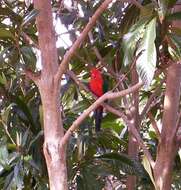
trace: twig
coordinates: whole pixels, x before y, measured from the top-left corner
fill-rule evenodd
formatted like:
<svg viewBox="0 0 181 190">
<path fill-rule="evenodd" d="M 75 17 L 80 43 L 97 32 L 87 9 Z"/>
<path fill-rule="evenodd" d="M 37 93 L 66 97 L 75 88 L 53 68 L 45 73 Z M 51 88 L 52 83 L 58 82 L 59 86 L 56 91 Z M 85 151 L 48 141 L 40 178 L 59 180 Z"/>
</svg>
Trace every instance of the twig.
<svg viewBox="0 0 181 190">
<path fill-rule="evenodd" d="M 36 83 L 34 84 L 38 84 L 40 79 L 40 72 L 36 73 L 35 73 L 30 70 L 26 69 L 25 71 L 25 75 L 30 79 Z"/>
<path fill-rule="evenodd" d="M 122 76 L 119 80 L 118 82 L 114 88 L 114 89 L 118 87 L 120 84 L 120 83 L 124 82 L 123 81 L 133 69 L 135 67 L 136 63 L 137 60 L 142 53 L 141 51 L 137 56 L 135 56 L 133 60 L 130 68 L 126 74 L 122 75 Z"/>
<path fill-rule="evenodd" d="M 135 0 L 126 0 L 129 2 L 133 4 L 140 9 L 144 8 L 144 6 L 140 5 L 142 4 Z"/>
<path fill-rule="evenodd" d="M 148 114 L 147 114 L 151 122 L 152 126 L 154 129 L 157 135 L 159 141 L 160 141 L 161 135 L 160 131 L 159 130 L 156 122 L 152 114 L 150 113 L 152 112 L 148 112 Z"/>
<path fill-rule="evenodd" d="M 25 32 L 21 32 L 22 37 L 31 45 L 32 45 L 38 49 L 39 49 L 38 43 L 37 45 Z"/>
<path fill-rule="evenodd" d="M 139 145 L 142 147 L 143 151 L 147 158 L 152 168 L 154 168 L 155 164 L 154 160 L 153 160 L 151 155 L 144 143 L 144 142 L 140 136 L 140 135 L 137 130 L 134 126 L 134 125 L 130 120 L 127 124 L 128 128 L 130 131 L 135 137 Z"/>
<path fill-rule="evenodd" d="M 180 126 L 181 120 L 181 111 L 178 116 L 177 122 L 176 123 L 176 127 L 172 130 L 176 130 L 173 132 L 176 134 Z"/>
<path fill-rule="evenodd" d="M 58 70 L 55 76 L 55 80 L 59 81 L 64 73 L 65 73 L 68 67 L 68 64 L 74 54 L 79 47 L 80 49 L 80 45 L 82 44 L 90 30 L 92 29 L 95 24 L 97 20 L 101 15 L 102 13 L 108 6 L 112 1 L 113 0 L 105 0 L 96 11 L 92 17 L 90 19 L 88 23 L 80 35 L 72 46 L 64 56 L 64 57 L 60 65 L 59 66 Z"/>
<path fill-rule="evenodd" d="M 8 128 L 4 121 L 2 120 L 0 120 L 1 121 L 7 135 L 10 139 L 13 144 L 16 145 L 15 141 L 13 139 L 10 134 L 8 130 Z"/>
<path fill-rule="evenodd" d="M 162 85 L 165 81 L 165 79 L 162 79 L 159 86 L 157 86 L 155 90 L 150 97 L 147 102 L 140 115 L 140 120 L 141 122 L 143 118 L 148 111 L 149 111 L 150 107 L 150 106 L 152 102 L 158 94 L 160 91 Z"/>
</svg>

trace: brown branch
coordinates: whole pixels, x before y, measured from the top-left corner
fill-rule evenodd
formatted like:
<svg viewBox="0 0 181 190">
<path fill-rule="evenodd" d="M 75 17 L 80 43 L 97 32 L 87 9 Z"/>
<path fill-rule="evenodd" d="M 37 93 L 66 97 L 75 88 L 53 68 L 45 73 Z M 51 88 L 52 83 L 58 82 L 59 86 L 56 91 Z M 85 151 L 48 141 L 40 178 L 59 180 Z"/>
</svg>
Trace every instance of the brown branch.
<svg viewBox="0 0 181 190">
<path fill-rule="evenodd" d="M 120 111 L 112 107 L 105 103 L 101 103 L 101 105 L 103 105 L 105 109 L 114 114 L 123 119 L 124 123 L 127 124 L 128 128 L 130 131 L 135 137 L 137 141 L 142 148 L 144 153 L 147 157 L 152 167 L 154 166 L 154 162 L 151 156 L 151 155 L 144 144 L 143 140 L 141 139 L 140 135 L 137 130 L 134 126 L 135 125 L 132 125 L 131 121 L 127 119 L 126 115 Z M 68 70 L 67 73 L 74 81 L 78 86 L 86 91 L 91 93 L 87 86 L 83 84 L 80 80 L 78 80 L 76 76 L 72 71 Z M 97 99 L 97 97 L 93 94 L 92 94 L 95 99 Z M 71 135 L 73 131 L 71 129 L 70 131 L 70 135 Z M 68 141 L 68 140 L 69 139 L 65 140 Z M 76 128 L 78 127 L 77 125 Z M 69 138 L 68 136 L 67 138 Z"/>
<path fill-rule="evenodd" d="M 138 143 L 141 147 L 143 150 L 143 151 L 147 158 L 152 168 L 154 168 L 155 164 L 155 163 L 150 153 L 144 143 L 144 142 L 140 136 L 140 135 L 137 130 L 134 126 L 134 125 L 129 119 L 129 122 L 127 124 L 129 130 L 135 137 Z"/>
<path fill-rule="evenodd" d="M 83 84 L 80 80 L 78 80 L 76 76 L 72 71 L 68 70 L 67 73 L 74 81 L 78 86 L 86 91 L 86 92 L 91 93 L 92 97 L 96 100 L 97 100 L 97 96 L 94 95 L 87 86 Z M 120 111 L 117 110 L 112 108 L 111 106 L 104 102 L 102 102 L 101 105 L 107 110 L 113 113 L 113 111 L 116 116 L 118 114 L 115 114 L 119 112 L 119 117 L 121 117 L 125 123 L 127 122 L 127 118 L 125 114 Z"/>
<path fill-rule="evenodd" d="M 147 114 L 151 122 L 152 126 L 154 129 L 157 135 L 158 139 L 159 141 L 161 137 L 161 135 L 156 122 L 152 114 L 150 113 L 152 112 L 148 112 L 148 114 Z"/>
<path fill-rule="evenodd" d="M 25 70 L 25 75 L 30 79 L 36 84 L 38 84 L 40 80 L 40 72 L 36 73 L 35 73 L 32 71 L 28 69 Z"/>
<path fill-rule="evenodd" d="M 140 5 L 142 4 L 135 0 L 127 0 L 127 2 L 129 2 L 133 4 L 140 9 L 144 8 L 144 6 Z"/>
<path fill-rule="evenodd" d="M 76 51 L 76 50 L 80 48 L 81 45 L 85 39 L 90 30 L 91 30 L 96 23 L 97 19 L 101 16 L 102 13 L 108 6 L 112 1 L 113 0 L 105 0 L 96 11 L 92 17 L 90 19 L 88 23 L 84 29 L 81 34 L 77 39 L 73 45 L 64 56 L 64 57 L 61 63 L 55 76 L 55 80 L 57 80 L 57 81 L 61 79 L 62 75 L 66 72 L 68 65 L 69 62 Z"/>
<path fill-rule="evenodd" d="M 157 86 L 155 90 L 149 98 L 147 102 L 140 115 L 140 120 L 141 122 L 147 112 L 150 110 L 151 104 L 160 91 L 161 89 L 162 84 L 165 82 L 165 79 L 162 79 L 159 86 Z"/>
<path fill-rule="evenodd" d="M 175 131 L 173 133 L 177 134 L 176 133 L 178 132 L 181 122 L 181 112 L 180 112 L 177 119 L 176 126 L 173 130 Z"/>
<path fill-rule="evenodd" d="M 28 36 L 25 32 L 21 32 L 21 36 L 31 45 L 32 45 L 38 49 L 39 49 L 38 43 L 37 45 L 36 42 L 32 40 L 29 36 L 29 34 Z"/>
<path fill-rule="evenodd" d="M 61 143 L 66 144 L 72 134 L 73 130 L 74 132 L 75 130 L 91 112 L 97 108 L 100 104 L 104 102 L 104 101 L 109 99 L 109 100 L 124 96 L 135 91 L 139 89 L 143 84 L 144 83 L 140 82 L 135 85 L 125 90 L 118 92 L 112 92 L 110 91 L 106 93 L 100 97 L 88 108 L 76 119 L 67 131 L 64 136 Z"/>
</svg>

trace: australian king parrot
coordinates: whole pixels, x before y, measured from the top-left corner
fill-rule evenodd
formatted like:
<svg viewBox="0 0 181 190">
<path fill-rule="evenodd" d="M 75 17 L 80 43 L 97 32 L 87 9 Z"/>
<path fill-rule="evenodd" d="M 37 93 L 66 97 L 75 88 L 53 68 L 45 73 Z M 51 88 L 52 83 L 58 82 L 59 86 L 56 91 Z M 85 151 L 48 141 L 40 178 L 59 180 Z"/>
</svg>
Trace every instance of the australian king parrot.
<svg viewBox="0 0 181 190">
<path fill-rule="evenodd" d="M 89 87 L 92 92 L 98 97 L 102 96 L 107 90 L 107 83 L 106 85 L 103 77 L 103 76 L 100 71 L 100 70 L 96 68 L 92 68 L 90 72 L 90 76 Z M 94 112 L 95 122 L 95 128 L 96 132 L 99 132 L 101 128 L 101 124 L 103 113 L 103 108 L 104 107 L 100 106 L 99 107 L 98 106 Z"/>
</svg>

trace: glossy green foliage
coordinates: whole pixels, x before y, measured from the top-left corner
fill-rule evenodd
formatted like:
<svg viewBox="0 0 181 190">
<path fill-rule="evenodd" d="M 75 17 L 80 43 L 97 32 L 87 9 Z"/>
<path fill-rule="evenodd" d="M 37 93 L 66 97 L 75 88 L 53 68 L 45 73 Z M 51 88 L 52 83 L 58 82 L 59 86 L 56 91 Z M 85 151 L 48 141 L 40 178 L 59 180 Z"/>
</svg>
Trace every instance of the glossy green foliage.
<svg viewBox="0 0 181 190">
<path fill-rule="evenodd" d="M 43 120 L 41 99 L 36 85 L 25 76 L 24 70 L 29 69 L 37 73 L 37 64 L 39 60 L 37 49 L 38 39 L 35 20 L 40 11 L 34 9 L 31 1 L 3 0 L 0 4 L 0 116 L 0 189 L 31 189 L 44 190 L 48 189 L 48 178 L 43 155 Z M 71 60 L 69 67 L 81 82 L 88 84 L 90 66 L 99 66 L 108 84 L 108 90 L 118 90 L 115 75 L 121 78 L 125 75 L 122 88 L 126 88 L 132 84 L 130 71 L 134 60 L 138 55 L 137 70 L 139 76 L 149 91 L 140 90 L 139 98 L 140 114 L 146 103 L 160 84 L 160 87 L 150 107 L 150 111 L 156 121 L 161 122 L 163 110 L 163 92 L 166 87 L 159 82 L 164 78 L 164 74 L 154 77 L 154 71 L 162 66 L 162 55 L 176 60 L 180 59 L 180 38 L 181 32 L 179 28 L 173 27 L 168 28 L 171 21 L 180 19 L 180 13 L 171 14 L 169 8 L 173 6 L 176 1 L 169 1 L 165 4 L 162 0 L 158 6 L 153 1 L 143 0 L 141 9 L 133 5 L 117 1 L 103 13 L 92 30 L 92 39 L 87 38 Z M 153 189 L 152 182 L 142 165 L 143 151 L 139 152 L 139 160 L 127 156 L 128 140 L 128 134 L 126 125 L 123 120 L 105 110 L 102 122 L 102 131 L 96 135 L 92 114 L 88 117 L 70 139 L 67 151 L 68 174 L 70 187 L 75 187 L 79 190 L 98 190 L 103 188 L 109 176 L 113 176 L 123 185 L 128 174 L 138 176 L 138 182 L 137 187 L 144 190 L 149 188 Z M 75 0 L 73 3 L 74 9 L 65 8 L 60 12 L 60 4 L 56 1 L 52 1 L 53 10 L 56 21 L 61 21 L 66 29 L 73 44 L 78 32 L 82 30 L 102 1 L 88 1 L 80 0 L 77 7 Z M 69 128 L 73 122 L 94 100 L 90 94 L 77 86 L 69 75 L 65 75 L 62 81 L 62 90 L 60 96 L 63 110 L 62 114 L 65 130 Z M 140 134 L 153 156 L 155 156 L 158 139 L 150 120 L 143 114 Z M 107 103 L 125 114 L 127 110 L 122 97 Z M 59 57 L 63 57 L 67 49 L 61 46 L 57 49 Z M 175 170 L 175 186 L 180 187 L 178 180 L 181 171 Z M 104 69 L 99 59 L 94 50 L 95 46 L 104 60 Z M 79 5 L 84 15 L 80 17 L 77 13 Z M 128 99 L 129 107 L 132 103 L 130 95 Z M 160 23 L 160 14 L 164 17 L 163 22 Z M 60 38 L 64 38 L 63 34 L 59 34 Z M 164 38 L 170 39 L 165 43 Z"/>
</svg>

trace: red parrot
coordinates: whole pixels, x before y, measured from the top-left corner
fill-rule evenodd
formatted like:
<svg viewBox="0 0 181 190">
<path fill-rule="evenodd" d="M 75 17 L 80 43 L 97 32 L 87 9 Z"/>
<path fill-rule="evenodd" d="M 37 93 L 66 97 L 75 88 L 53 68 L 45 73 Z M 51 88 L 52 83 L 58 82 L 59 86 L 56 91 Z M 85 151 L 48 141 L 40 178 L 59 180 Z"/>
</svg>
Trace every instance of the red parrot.
<svg viewBox="0 0 181 190">
<path fill-rule="evenodd" d="M 92 92 L 98 97 L 102 96 L 104 93 L 104 83 L 102 75 L 100 71 L 96 68 L 92 68 L 90 73 L 91 75 L 89 83 L 89 87 Z M 95 128 L 96 132 L 100 131 L 101 127 L 101 123 L 103 111 L 103 107 L 102 106 L 98 106 L 100 107 L 97 107 L 94 113 L 95 121 Z"/>
</svg>

